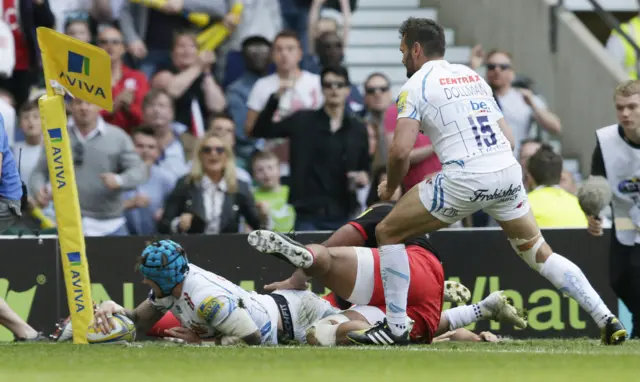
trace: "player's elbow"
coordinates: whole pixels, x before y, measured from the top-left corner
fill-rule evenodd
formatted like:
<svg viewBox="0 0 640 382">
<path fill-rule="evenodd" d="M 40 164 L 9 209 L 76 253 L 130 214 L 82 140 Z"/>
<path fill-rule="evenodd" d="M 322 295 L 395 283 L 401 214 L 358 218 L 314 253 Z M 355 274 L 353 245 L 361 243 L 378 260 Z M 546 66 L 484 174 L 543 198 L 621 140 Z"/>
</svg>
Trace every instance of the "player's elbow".
<svg viewBox="0 0 640 382">
<path fill-rule="evenodd" d="M 242 338 L 243 341 L 248 345 L 260 345 L 261 343 L 261 335 L 259 330 L 256 330 L 256 331 Z"/>
</svg>

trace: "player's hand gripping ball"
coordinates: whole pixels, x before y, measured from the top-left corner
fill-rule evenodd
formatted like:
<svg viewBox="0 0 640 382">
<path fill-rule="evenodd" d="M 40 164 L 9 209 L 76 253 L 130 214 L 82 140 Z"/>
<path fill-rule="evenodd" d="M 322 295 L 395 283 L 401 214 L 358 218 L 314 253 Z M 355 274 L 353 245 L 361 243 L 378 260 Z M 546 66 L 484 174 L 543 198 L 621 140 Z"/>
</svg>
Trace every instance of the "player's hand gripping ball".
<svg viewBox="0 0 640 382">
<path fill-rule="evenodd" d="M 111 322 L 111 331 L 105 334 L 92 325 L 88 329 L 87 338 L 89 344 L 123 344 L 135 341 L 136 335 L 136 327 L 132 320 L 122 314 L 114 314 L 109 319 Z M 73 337 L 72 321 L 68 319 L 65 325 L 61 328 L 59 337 L 57 339 L 58 342 L 71 341 Z"/>
</svg>

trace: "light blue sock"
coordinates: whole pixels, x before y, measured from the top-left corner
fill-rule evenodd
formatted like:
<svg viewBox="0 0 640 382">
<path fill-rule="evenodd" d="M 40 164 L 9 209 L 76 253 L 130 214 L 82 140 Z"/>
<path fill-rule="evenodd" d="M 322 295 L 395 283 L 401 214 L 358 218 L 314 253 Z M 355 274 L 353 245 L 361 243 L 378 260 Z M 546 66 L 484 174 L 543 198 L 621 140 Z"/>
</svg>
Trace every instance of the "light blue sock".
<svg viewBox="0 0 640 382">
<path fill-rule="evenodd" d="M 408 293 L 410 281 L 410 270 L 407 251 L 404 244 L 397 244 L 393 245 L 385 245 L 380 247 L 380 266 L 386 304 L 386 315 L 389 326 L 393 334 L 400 335 L 404 333 L 407 329 L 407 314 L 406 312 Z"/>
</svg>

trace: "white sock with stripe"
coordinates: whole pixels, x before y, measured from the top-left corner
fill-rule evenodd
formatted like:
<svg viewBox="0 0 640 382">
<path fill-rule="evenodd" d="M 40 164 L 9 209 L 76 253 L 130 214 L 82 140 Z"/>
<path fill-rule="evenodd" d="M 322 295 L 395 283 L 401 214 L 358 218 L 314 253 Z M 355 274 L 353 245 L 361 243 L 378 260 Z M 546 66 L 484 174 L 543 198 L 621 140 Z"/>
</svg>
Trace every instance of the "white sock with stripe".
<svg viewBox="0 0 640 382">
<path fill-rule="evenodd" d="M 403 334 L 407 329 L 407 316 L 406 312 L 408 292 L 410 280 L 410 270 L 409 266 L 408 255 L 404 244 L 396 244 L 394 245 L 384 245 L 379 248 L 380 258 L 380 268 L 384 290 L 386 306 L 386 314 L 387 322 L 393 334 L 398 336 Z"/>
</svg>

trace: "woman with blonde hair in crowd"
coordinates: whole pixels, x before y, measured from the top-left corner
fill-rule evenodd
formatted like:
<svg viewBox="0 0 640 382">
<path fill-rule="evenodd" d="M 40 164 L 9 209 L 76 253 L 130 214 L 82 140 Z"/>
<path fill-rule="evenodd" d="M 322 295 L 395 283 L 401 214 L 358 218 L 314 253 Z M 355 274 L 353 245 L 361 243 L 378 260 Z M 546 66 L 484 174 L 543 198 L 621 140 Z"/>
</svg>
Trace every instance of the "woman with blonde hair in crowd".
<svg viewBox="0 0 640 382">
<path fill-rule="evenodd" d="M 241 217 L 254 229 L 267 227 L 269 221 L 268 214 L 258 209 L 248 184 L 237 179 L 234 154 L 229 144 L 217 137 L 213 131 L 209 131 L 196 144 L 190 173 L 180 179 L 165 203 L 164 214 L 159 224 L 158 231 L 164 233 L 212 234 L 227 233 L 235 233 L 239 231 Z"/>
</svg>

